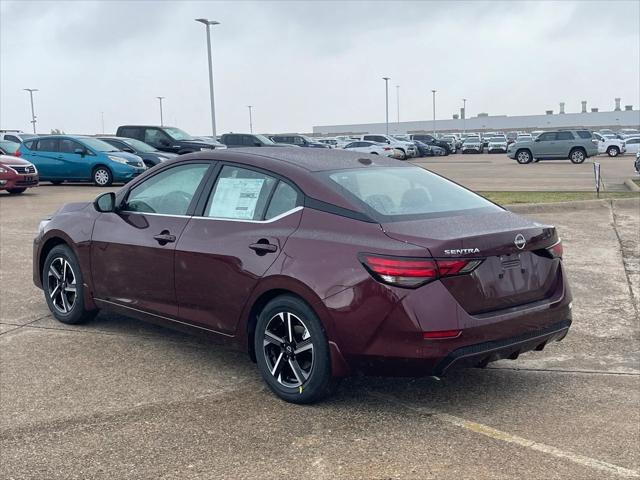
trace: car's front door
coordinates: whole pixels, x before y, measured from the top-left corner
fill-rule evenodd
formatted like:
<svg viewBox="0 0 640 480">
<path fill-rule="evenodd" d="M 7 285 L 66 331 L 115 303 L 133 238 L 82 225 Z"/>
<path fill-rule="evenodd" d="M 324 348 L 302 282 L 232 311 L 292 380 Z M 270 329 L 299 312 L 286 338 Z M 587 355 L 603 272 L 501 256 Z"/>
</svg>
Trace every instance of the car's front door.
<svg viewBox="0 0 640 480">
<path fill-rule="evenodd" d="M 181 320 L 229 335 L 234 333 L 242 310 L 255 285 L 281 253 L 288 237 L 295 231 L 301 219 L 300 194 L 288 183 L 263 172 L 232 165 L 224 165 L 200 214 L 192 217 L 179 240 L 176 251 L 175 282 Z"/>
<path fill-rule="evenodd" d="M 146 128 L 145 131 L 144 142 L 154 147 L 159 150 L 170 152 L 176 152 L 179 150 L 179 146 L 174 145 L 174 142 L 172 138 L 162 130 L 158 128 Z"/>
<path fill-rule="evenodd" d="M 546 132 L 539 135 L 534 141 L 535 148 L 533 154 L 535 158 L 546 158 L 554 156 L 557 149 L 556 144 L 556 133 L 552 132 Z"/>
<path fill-rule="evenodd" d="M 175 247 L 191 215 L 208 169 L 212 167 L 210 162 L 193 162 L 178 165 L 162 170 L 133 187 L 116 213 L 101 213 L 94 225 L 91 248 L 91 270 L 94 287 L 94 296 L 98 299 L 123 306 L 169 317 L 178 316 L 174 284 L 174 261 Z"/>
<path fill-rule="evenodd" d="M 61 138 L 59 144 L 59 153 L 58 157 L 64 165 L 65 175 L 68 180 L 88 180 L 92 178 L 91 166 L 92 164 L 90 157 L 95 155 L 91 152 L 83 145 L 71 139 Z M 77 153 L 81 151 L 82 153 Z"/>
</svg>

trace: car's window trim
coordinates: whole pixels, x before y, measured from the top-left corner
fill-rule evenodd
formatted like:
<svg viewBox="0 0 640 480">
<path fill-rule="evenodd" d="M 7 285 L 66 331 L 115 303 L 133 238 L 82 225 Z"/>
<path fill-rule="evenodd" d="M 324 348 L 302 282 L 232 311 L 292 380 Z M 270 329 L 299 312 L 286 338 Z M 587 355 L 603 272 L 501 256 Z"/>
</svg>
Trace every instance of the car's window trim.
<svg viewBox="0 0 640 480">
<path fill-rule="evenodd" d="M 267 224 L 272 223 L 295 213 L 304 209 L 304 205 L 299 205 L 270 219 L 262 220 L 256 220 L 240 219 L 224 217 L 216 217 L 202 216 L 194 215 L 189 218 L 204 220 L 225 221 L 258 224 Z"/>
</svg>

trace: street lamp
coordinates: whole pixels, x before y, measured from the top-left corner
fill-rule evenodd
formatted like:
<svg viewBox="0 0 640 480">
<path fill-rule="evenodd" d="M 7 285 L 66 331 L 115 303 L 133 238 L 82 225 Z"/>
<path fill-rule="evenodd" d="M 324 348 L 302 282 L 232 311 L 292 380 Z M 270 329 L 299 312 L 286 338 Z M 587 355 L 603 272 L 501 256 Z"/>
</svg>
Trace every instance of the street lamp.
<svg viewBox="0 0 640 480">
<path fill-rule="evenodd" d="M 40 90 L 36 89 L 25 88 L 24 91 L 28 91 L 30 95 L 30 99 L 31 109 L 32 119 L 30 123 L 32 123 L 33 129 L 33 133 L 36 134 L 36 116 L 34 112 L 33 92 L 36 92 Z"/>
<path fill-rule="evenodd" d="M 463 103 L 463 133 L 467 134 L 466 133 L 466 103 L 467 99 L 465 98 L 462 99 Z"/>
<path fill-rule="evenodd" d="M 435 95 L 437 90 L 431 90 L 433 95 L 433 135 L 435 138 L 436 134 L 436 126 L 435 99 Z"/>
<path fill-rule="evenodd" d="M 390 79 L 390 77 L 382 77 L 385 82 L 385 96 L 386 114 L 386 118 L 385 122 L 386 128 L 386 133 L 388 136 L 389 132 L 389 119 L 388 98 L 388 82 Z"/>
<path fill-rule="evenodd" d="M 252 105 L 248 105 L 249 115 L 250 133 L 253 133 L 252 122 L 252 110 L 253 106 Z"/>
<path fill-rule="evenodd" d="M 165 126 L 163 124 L 163 106 L 162 102 L 165 97 L 161 96 L 160 96 L 155 97 L 159 100 L 160 116 L 160 122 L 161 126 Z"/>
<path fill-rule="evenodd" d="M 105 132 L 104 114 L 104 112 L 102 111 L 100 112 L 101 116 L 101 120 L 102 134 L 106 133 Z"/>
<path fill-rule="evenodd" d="M 400 109 L 399 92 L 400 86 L 398 85 L 396 85 L 396 89 L 397 105 L 397 118 L 398 128 L 399 130 L 400 116 Z"/>
<path fill-rule="evenodd" d="M 216 21 L 203 18 L 195 19 L 195 21 L 202 23 L 206 26 L 207 48 L 208 57 L 209 77 L 210 100 L 211 108 L 211 114 L 212 132 L 214 140 L 217 136 L 216 133 L 215 110 L 214 96 L 213 77 L 212 57 L 211 50 L 211 43 L 210 26 L 214 25 L 218 25 L 221 23 Z"/>
</svg>

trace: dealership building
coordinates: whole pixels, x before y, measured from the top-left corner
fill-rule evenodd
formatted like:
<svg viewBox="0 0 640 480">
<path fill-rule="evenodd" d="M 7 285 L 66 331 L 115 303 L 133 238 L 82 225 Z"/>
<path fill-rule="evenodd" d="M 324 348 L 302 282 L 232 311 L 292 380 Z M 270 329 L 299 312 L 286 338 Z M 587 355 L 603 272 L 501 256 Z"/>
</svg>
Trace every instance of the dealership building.
<svg viewBox="0 0 640 480">
<path fill-rule="evenodd" d="M 640 110 L 634 110 L 632 105 L 626 105 L 624 109 L 620 108 L 620 100 L 615 98 L 615 107 L 613 111 L 600 111 L 594 108 L 587 112 L 586 100 L 582 102 L 582 111 L 578 113 L 565 113 L 564 103 L 560 103 L 559 114 L 551 110 L 542 115 L 509 116 L 505 115 L 492 116 L 485 113 L 480 113 L 475 117 L 465 118 L 464 108 L 450 119 L 444 119 L 398 122 L 389 122 L 389 134 L 442 132 L 454 132 L 471 131 L 475 132 L 496 131 L 524 131 L 543 130 L 563 128 L 583 128 L 594 130 L 608 128 L 615 131 L 621 128 L 640 128 Z M 313 135 L 344 135 L 368 133 L 385 133 L 386 126 L 384 122 L 380 123 L 313 126 Z"/>
</svg>

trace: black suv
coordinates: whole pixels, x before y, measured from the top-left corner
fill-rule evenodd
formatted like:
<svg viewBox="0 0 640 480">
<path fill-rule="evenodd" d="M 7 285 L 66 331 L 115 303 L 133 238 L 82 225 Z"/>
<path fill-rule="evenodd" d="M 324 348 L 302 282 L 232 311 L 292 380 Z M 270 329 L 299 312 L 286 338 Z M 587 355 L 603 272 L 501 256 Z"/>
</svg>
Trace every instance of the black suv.
<svg viewBox="0 0 640 480">
<path fill-rule="evenodd" d="M 279 143 L 296 145 L 301 147 L 322 148 L 331 148 L 327 145 L 319 142 L 317 142 L 310 138 L 303 135 L 275 135 L 270 137 L 275 143 Z"/>
<path fill-rule="evenodd" d="M 229 148 L 250 147 L 272 147 L 285 146 L 283 145 L 279 145 L 275 143 L 270 139 L 263 135 L 257 134 L 229 133 L 223 135 L 220 139 L 221 142 Z"/>
<path fill-rule="evenodd" d="M 175 127 L 139 125 L 127 125 L 118 127 L 116 136 L 137 139 L 152 146 L 161 151 L 179 154 L 183 154 L 213 149 L 217 147 L 215 143 L 210 143 L 197 139 L 180 129 Z"/>
<path fill-rule="evenodd" d="M 445 151 L 445 155 L 449 155 L 452 151 L 452 147 L 447 141 L 439 140 L 431 135 L 425 134 L 412 134 L 408 136 L 412 140 L 417 140 L 428 145 L 437 146 L 443 148 Z"/>
</svg>

